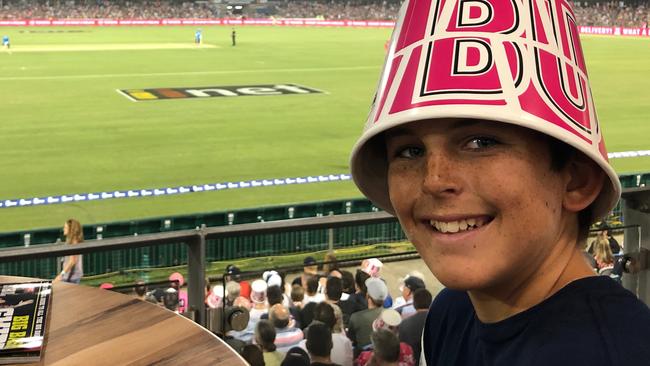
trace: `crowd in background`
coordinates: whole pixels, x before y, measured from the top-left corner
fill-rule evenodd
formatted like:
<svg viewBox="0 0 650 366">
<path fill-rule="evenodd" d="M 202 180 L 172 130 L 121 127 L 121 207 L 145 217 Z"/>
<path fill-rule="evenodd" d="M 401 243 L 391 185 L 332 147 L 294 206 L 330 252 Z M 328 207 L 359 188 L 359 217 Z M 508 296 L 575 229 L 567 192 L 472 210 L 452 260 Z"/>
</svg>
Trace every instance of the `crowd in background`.
<svg viewBox="0 0 650 366">
<path fill-rule="evenodd" d="M 213 18 L 239 16 L 255 17 L 268 16 L 279 18 L 318 18 L 330 20 L 348 19 L 355 20 L 396 20 L 401 1 L 391 0 L 376 1 L 364 0 L 296 0 L 270 1 L 264 4 L 253 4 L 234 14 L 223 4 L 217 4 L 210 2 L 188 2 L 164 0 L 148 1 L 117 1 L 99 0 L 55 1 L 5 0 L 0 10 L 0 19 L 60 19 L 64 18 L 133 19 L 192 18 Z M 640 27 L 647 26 L 650 16 L 648 3 L 641 2 L 633 5 L 618 1 L 597 3 L 576 1 L 574 6 L 579 25 L 594 26 L 609 26 Z"/>
</svg>

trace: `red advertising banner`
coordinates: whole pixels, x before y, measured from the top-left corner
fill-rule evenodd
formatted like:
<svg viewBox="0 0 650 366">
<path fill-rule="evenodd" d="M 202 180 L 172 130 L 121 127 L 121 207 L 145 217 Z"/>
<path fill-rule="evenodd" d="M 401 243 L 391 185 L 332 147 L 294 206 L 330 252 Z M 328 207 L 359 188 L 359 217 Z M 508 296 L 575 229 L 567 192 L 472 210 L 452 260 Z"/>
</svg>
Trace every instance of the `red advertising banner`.
<svg viewBox="0 0 650 366">
<path fill-rule="evenodd" d="M 243 26 L 247 25 L 268 26 L 304 26 L 327 27 L 349 27 L 372 28 L 391 28 L 395 26 L 395 21 L 359 20 L 329 20 L 307 19 L 270 19 L 266 18 L 254 19 L 229 19 L 224 19 L 42 19 L 20 20 L 0 20 L 0 26 L 24 26 L 28 27 L 49 26 L 190 26 L 205 25 Z M 634 28 L 591 26 L 580 26 L 579 30 L 581 34 L 620 36 L 635 36 L 646 37 L 650 36 L 650 28 Z"/>
</svg>

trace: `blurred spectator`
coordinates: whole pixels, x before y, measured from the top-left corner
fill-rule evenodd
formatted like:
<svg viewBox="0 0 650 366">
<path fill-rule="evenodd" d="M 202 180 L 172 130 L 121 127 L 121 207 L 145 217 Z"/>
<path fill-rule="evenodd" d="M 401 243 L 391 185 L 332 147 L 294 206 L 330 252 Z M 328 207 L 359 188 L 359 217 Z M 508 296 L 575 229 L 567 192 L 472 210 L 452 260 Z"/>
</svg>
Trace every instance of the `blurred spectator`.
<svg viewBox="0 0 650 366">
<path fill-rule="evenodd" d="M 324 258 L 323 271 L 323 273 L 327 276 L 329 276 L 331 271 L 336 271 L 340 273 L 339 270 L 337 259 L 334 253 L 332 252 L 327 252 Z"/>
<path fill-rule="evenodd" d="M 614 259 L 609 242 L 605 236 L 599 235 L 596 240 L 594 246 L 594 258 L 597 265 L 598 273 L 605 269 L 609 269 L 613 268 L 614 263 Z"/>
<path fill-rule="evenodd" d="M 427 314 L 432 301 L 432 295 L 426 288 L 421 288 L 414 291 L 413 296 L 413 305 L 416 311 L 413 315 L 403 320 L 399 326 L 399 337 L 400 341 L 406 343 L 412 347 L 415 362 L 415 366 L 419 365 L 421 349 L 421 339 L 424 325 L 426 321 Z"/>
<path fill-rule="evenodd" d="M 303 307 L 304 293 L 304 289 L 302 286 L 298 285 L 293 285 L 291 291 L 291 298 L 293 305 L 293 307 L 299 310 Z"/>
<path fill-rule="evenodd" d="M 306 347 L 311 359 L 311 366 L 322 366 L 337 365 L 331 362 L 330 356 L 333 345 L 332 344 L 332 336 L 330 328 L 326 325 L 321 323 L 315 323 L 310 325 L 307 331 L 307 336 Z"/>
<path fill-rule="evenodd" d="M 255 337 L 256 343 L 262 348 L 265 366 L 279 366 L 284 357 L 284 354 L 278 351 L 275 344 L 276 335 L 276 331 L 273 325 L 268 320 L 260 320 L 257 324 L 255 330 Z"/>
<path fill-rule="evenodd" d="M 316 260 L 313 257 L 309 256 L 304 258 L 303 263 L 303 273 L 297 277 L 293 280 L 292 285 L 299 285 L 306 289 L 307 283 L 308 276 L 315 276 L 318 272 L 318 268 Z"/>
<path fill-rule="evenodd" d="M 362 311 L 368 308 L 368 303 L 366 299 L 366 287 L 365 282 L 370 276 L 366 273 L 358 269 L 355 276 L 355 292 L 349 296 L 348 300 L 341 302 L 341 309 L 343 312 L 343 319 L 345 328 L 349 328 L 349 321 L 352 314 L 359 311 Z"/>
<path fill-rule="evenodd" d="M 294 320 L 293 326 L 300 328 L 300 311 L 292 307 L 288 307 L 283 303 L 284 297 L 282 291 L 278 285 L 274 285 L 267 288 L 267 299 L 269 308 L 272 308 L 275 304 L 280 304 L 289 310 L 292 322 Z M 269 319 L 269 314 L 263 314 L 260 319 Z"/>
<path fill-rule="evenodd" d="M 226 306 L 233 306 L 234 301 L 240 296 L 240 291 L 241 287 L 239 283 L 234 281 L 230 281 L 226 283 Z"/>
<path fill-rule="evenodd" d="M 346 270 L 341 270 L 342 288 L 342 292 L 341 301 L 346 301 L 351 294 L 355 293 L 355 288 L 354 275 L 350 272 Z"/>
<path fill-rule="evenodd" d="M 269 311 L 269 319 L 275 328 L 276 332 L 275 344 L 280 352 L 286 352 L 293 347 L 298 345 L 303 339 L 303 333 L 301 329 L 296 327 L 292 321 L 288 309 L 281 304 L 274 304 Z"/>
<path fill-rule="evenodd" d="M 53 282 L 61 281 L 70 283 L 79 284 L 81 279 L 83 276 L 83 256 L 80 254 L 65 256 L 63 260 L 62 269 L 59 275 L 56 276 Z M 63 232 L 67 244 L 72 245 L 80 244 L 84 241 L 83 234 L 83 229 L 79 221 L 73 219 L 69 219 L 64 223 Z"/>
<path fill-rule="evenodd" d="M 367 351 L 362 353 L 357 360 L 357 365 L 360 366 L 373 365 L 392 366 L 403 365 L 399 362 L 400 358 L 400 343 L 394 333 L 385 329 L 379 329 L 371 334 L 371 338 L 373 351 Z"/>
<path fill-rule="evenodd" d="M 163 298 L 163 303 L 165 308 L 174 312 L 179 313 L 180 313 L 179 306 L 179 298 L 178 293 L 176 289 L 169 287 L 165 292 Z"/>
<path fill-rule="evenodd" d="M 259 346 L 250 344 L 243 347 L 241 354 L 242 358 L 247 361 L 250 366 L 265 366 L 265 364 L 262 350 Z"/>
<path fill-rule="evenodd" d="M 335 277 L 329 277 L 326 282 L 325 295 L 327 303 L 338 305 L 342 294 L 342 279 Z"/>
<path fill-rule="evenodd" d="M 324 324 L 329 327 L 332 332 L 332 339 L 331 362 L 344 366 L 353 366 L 353 351 L 351 341 L 342 333 L 342 329 L 337 324 L 337 320 L 335 307 L 326 303 L 319 303 L 314 310 L 314 323 L 319 322 Z M 306 349 L 306 341 L 302 341 L 299 346 Z"/>
<path fill-rule="evenodd" d="M 145 300 L 145 298 L 147 291 L 147 287 L 144 281 L 139 280 L 134 287 L 134 291 L 136 295 L 137 298 L 141 300 Z"/>
<path fill-rule="evenodd" d="M 403 300 L 403 304 L 393 308 L 396 310 L 405 318 L 415 313 L 415 309 L 413 305 L 413 294 L 416 290 L 425 288 L 425 282 L 420 278 L 415 276 L 407 275 L 405 278 L 403 283 L 400 287 L 401 292 Z"/>
<path fill-rule="evenodd" d="M 361 366 L 371 365 L 375 362 L 380 362 L 383 358 L 382 353 L 387 350 L 383 347 L 387 344 L 381 344 L 377 347 L 373 338 L 380 334 L 380 338 L 386 341 L 396 342 L 398 352 L 397 365 L 402 366 L 415 366 L 414 352 L 411 346 L 404 342 L 400 342 L 397 335 L 402 319 L 400 314 L 395 309 L 385 309 L 373 323 L 373 333 L 371 337 L 372 343 L 369 348 L 361 353 L 356 360 L 356 365 Z M 385 335 L 381 336 L 382 331 L 388 331 L 393 335 L 389 337 Z M 376 355 L 380 355 L 380 359 L 378 361 Z"/>
<path fill-rule="evenodd" d="M 287 353 L 284 360 L 282 361 L 281 366 L 310 366 L 310 361 L 309 356 L 306 351 L 298 347 L 292 347 Z"/>
<path fill-rule="evenodd" d="M 186 312 L 187 308 L 188 300 L 188 295 L 186 290 L 182 288 L 185 283 L 183 275 L 178 272 L 173 272 L 169 277 L 170 287 L 175 289 L 178 294 L 178 312 L 182 313 Z"/>
<path fill-rule="evenodd" d="M 372 332 L 372 322 L 381 314 L 383 307 L 383 303 L 388 294 L 388 290 L 385 283 L 380 279 L 371 277 L 366 280 L 365 284 L 367 291 L 366 295 L 368 307 L 366 310 L 353 313 L 350 318 L 348 330 L 348 336 L 353 343 L 354 349 L 355 357 L 362 351 L 364 347 L 370 344 L 370 336 Z"/>
<path fill-rule="evenodd" d="M 206 303 L 208 307 L 213 309 L 218 308 L 222 308 L 224 304 L 224 289 L 222 285 L 216 285 L 212 287 L 212 288 L 207 298 L 206 299 Z"/>
<path fill-rule="evenodd" d="M 303 301 L 303 306 L 311 302 L 319 303 L 325 300 L 324 294 L 318 293 L 319 279 L 318 275 L 308 275 L 306 279 L 305 295 Z"/>
</svg>

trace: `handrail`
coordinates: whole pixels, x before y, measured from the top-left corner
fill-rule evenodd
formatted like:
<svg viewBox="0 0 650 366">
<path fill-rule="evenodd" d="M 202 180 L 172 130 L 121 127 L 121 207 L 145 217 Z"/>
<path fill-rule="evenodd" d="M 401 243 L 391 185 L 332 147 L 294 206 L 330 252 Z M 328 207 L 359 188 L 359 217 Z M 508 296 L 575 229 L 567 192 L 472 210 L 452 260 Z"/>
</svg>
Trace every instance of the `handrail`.
<svg viewBox="0 0 650 366">
<path fill-rule="evenodd" d="M 90 240 L 76 245 L 43 244 L 27 247 L 5 248 L 0 250 L 0 263 L 20 260 L 92 253 L 102 251 L 133 248 L 183 242 L 188 246 L 188 296 L 189 308 L 197 313 L 195 319 L 200 325 L 205 325 L 204 292 L 206 257 L 206 240 L 210 239 L 231 237 L 297 230 L 306 230 L 394 222 L 397 218 L 385 212 L 375 212 L 315 217 L 263 222 L 208 228 L 204 226 L 198 229 L 95 240 Z"/>
</svg>

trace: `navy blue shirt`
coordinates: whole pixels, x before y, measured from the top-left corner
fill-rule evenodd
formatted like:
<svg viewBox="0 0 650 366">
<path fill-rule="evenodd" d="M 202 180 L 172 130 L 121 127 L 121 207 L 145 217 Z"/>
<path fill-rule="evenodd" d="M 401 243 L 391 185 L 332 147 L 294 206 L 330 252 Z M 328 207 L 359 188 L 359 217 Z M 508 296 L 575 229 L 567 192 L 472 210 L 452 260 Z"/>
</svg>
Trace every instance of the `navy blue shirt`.
<svg viewBox="0 0 650 366">
<path fill-rule="evenodd" d="M 579 278 L 536 306 L 497 323 L 486 324 L 479 321 L 466 292 L 444 289 L 435 299 L 429 311 L 423 335 L 423 351 L 427 366 L 442 365 L 495 365 L 511 366 L 516 365 L 572 365 L 604 366 L 617 365 L 650 365 L 650 309 L 633 294 L 608 277 Z"/>
</svg>

